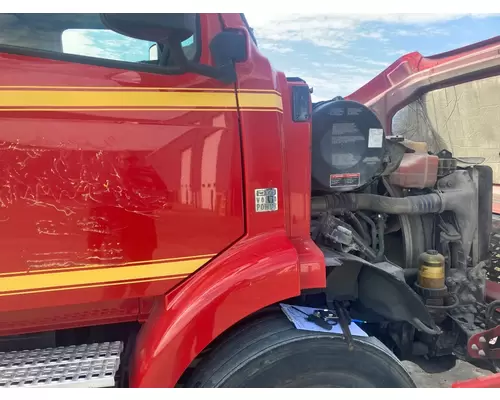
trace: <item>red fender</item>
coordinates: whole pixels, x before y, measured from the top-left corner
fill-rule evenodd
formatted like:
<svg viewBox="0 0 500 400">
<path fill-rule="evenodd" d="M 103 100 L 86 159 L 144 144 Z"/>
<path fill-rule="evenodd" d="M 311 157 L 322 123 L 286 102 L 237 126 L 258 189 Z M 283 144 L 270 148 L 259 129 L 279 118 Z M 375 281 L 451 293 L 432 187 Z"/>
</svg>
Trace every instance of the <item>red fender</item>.
<svg viewBox="0 0 500 400">
<path fill-rule="evenodd" d="M 131 366 L 130 387 L 174 387 L 185 370 L 200 352 L 218 336 L 243 318 L 269 305 L 300 294 L 300 272 L 301 256 L 284 231 L 277 231 L 242 240 L 166 295 L 163 302 L 158 302 L 139 334 Z M 315 269 L 324 276 L 324 270 Z"/>
</svg>

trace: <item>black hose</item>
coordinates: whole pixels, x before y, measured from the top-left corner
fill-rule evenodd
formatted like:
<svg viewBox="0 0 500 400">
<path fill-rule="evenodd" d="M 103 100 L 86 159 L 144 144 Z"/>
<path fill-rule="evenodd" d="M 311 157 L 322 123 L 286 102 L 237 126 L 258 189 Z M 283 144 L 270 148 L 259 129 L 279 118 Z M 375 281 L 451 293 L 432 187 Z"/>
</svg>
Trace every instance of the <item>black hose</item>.
<svg viewBox="0 0 500 400">
<path fill-rule="evenodd" d="M 371 229 L 371 242 L 372 248 L 375 249 L 376 239 L 377 234 L 376 229 L 375 222 L 364 213 L 362 212 L 357 212 L 357 216 L 358 214 L 366 223 L 370 225 Z"/>
<path fill-rule="evenodd" d="M 350 211 L 344 211 L 344 214 L 352 221 L 354 229 L 362 236 L 365 241 L 369 241 L 371 239 L 370 238 L 361 224 L 361 223 L 354 213 Z"/>
<path fill-rule="evenodd" d="M 377 255 L 373 249 L 365 243 L 361 237 L 356 232 L 352 232 L 352 237 L 354 241 L 358 246 L 360 252 L 361 252 L 371 261 L 375 261 L 377 256 Z"/>
<path fill-rule="evenodd" d="M 311 204 L 312 212 L 315 213 L 323 212 L 327 210 L 333 210 L 342 209 L 351 211 L 366 210 L 389 214 L 411 214 L 418 215 L 443 212 L 443 198 L 436 193 L 400 198 L 389 197 L 371 194 L 357 193 L 342 193 L 338 194 L 312 198 Z"/>
<path fill-rule="evenodd" d="M 439 327 L 436 326 L 435 330 L 431 328 L 426 325 L 419 319 L 415 317 L 413 319 L 412 317 L 412 322 L 415 327 L 420 330 L 431 335 L 438 335 L 442 333 L 442 332 Z"/>
</svg>

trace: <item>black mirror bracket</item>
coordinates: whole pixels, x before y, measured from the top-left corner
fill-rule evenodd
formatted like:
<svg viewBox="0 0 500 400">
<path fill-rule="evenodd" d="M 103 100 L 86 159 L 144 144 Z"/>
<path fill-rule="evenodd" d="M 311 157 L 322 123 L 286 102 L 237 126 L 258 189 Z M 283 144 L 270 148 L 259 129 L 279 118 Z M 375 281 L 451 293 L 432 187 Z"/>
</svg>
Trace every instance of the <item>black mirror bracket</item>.
<svg viewBox="0 0 500 400">
<path fill-rule="evenodd" d="M 235 68 L 235 63 L 245 61 L 247 57 L 247 43 L 246 38 L 239 30 L 225 30 L 214 37 L 210 43 L 210 50 L 215 67 L 208 67 L 215 70 L 218 76 L 213 76 L 224 83 L 231 84 L 237 82 L 237 76 Z"/>
<path fill-rule="evenodd" d="M 234 84 L 237 80 L 237 76 L 235 67 L 235 63 L 245 61 L 247 57 L 247 43 L 246 38 L 242 33 L 237 30 L 226 30 L 216 35 L 211 41 L 209 46 L 212 58 L 215 66 L 196 63 L 188 61 L 182 56 L 183 52 L 176 52 L 176 65 L 183 65 L 186 71 L 196 73 L 214 78 L 226 84 Z M 172 48 L 173 43 L 168 45 Z"/>
</svg>

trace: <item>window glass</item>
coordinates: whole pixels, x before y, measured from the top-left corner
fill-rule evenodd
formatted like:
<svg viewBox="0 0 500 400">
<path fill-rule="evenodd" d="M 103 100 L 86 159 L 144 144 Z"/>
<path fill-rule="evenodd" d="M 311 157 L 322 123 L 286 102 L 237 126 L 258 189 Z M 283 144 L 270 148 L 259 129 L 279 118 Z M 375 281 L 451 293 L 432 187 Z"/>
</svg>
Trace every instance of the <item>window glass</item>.
<svg viewBox="0 0 500 400">
<path fill-rule="evenodd" d="M 128 37 L 107 29 L 102 23 L 98 14 L 0 14 L 0 45 L 7 45 L 74 55 L 95 57 L 104 59 L 135 63 L 140 62 L 153 62 L 158 60 L 158 45 L 154 43 Z M 188 60 L 193 60 L 197 52 L 195 40 L 196 34 L 181 43 Z"/>
<path fill-rule="evenodd" d="M 149 59 L 149 49 L 154 43 L 131 38 L 119 34 L 113 31 L 102 29 L 94 29 L 90 30 L 80 29 L 67 29 L 62 34 L 62 52 L 68 54 L 81 55 L 128 62 L 137 62 L 144 61 Z"/>
</svg>

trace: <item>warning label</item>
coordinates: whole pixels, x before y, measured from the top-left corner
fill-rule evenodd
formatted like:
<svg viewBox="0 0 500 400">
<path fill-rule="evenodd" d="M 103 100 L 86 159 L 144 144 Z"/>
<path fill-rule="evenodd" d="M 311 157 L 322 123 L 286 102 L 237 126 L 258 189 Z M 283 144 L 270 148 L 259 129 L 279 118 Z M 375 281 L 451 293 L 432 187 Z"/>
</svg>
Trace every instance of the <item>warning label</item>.
<svg viewBox="0 0 500 400">
<path fill-rule="evenodd" d="M 344 174 L 331 174 L 330 177 L 330 187 L 336 187 L 355 186 L 359 186 L 360 182 L 360 173 L 346 173 Z"/>
</svg>

